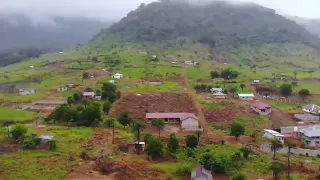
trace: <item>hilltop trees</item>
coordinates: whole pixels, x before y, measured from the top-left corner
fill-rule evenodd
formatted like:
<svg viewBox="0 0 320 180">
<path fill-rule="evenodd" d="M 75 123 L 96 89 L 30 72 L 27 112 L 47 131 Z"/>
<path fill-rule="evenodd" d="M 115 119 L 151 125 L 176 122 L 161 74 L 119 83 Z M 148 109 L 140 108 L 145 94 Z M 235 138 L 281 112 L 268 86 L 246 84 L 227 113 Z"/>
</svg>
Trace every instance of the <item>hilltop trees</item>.
<svg viewBox="0 0 320 180">
<path fill-rule="evenodd" d="M 103 113 L 104 111 L 107 115 L 110 111 L 111 107 L 111 103 L 108 101 L 106 101 L 103 105 Z"/>
<path fill-rule="evenodd" d="M 210 74 L 212 79 L 219 78 L 220 77 L 220 73 L 216 71 L 211 71 Z"/>
<path fill-rule="evenodd" d="M 217 78 L 232 79 L 236 79 L 240 74 L 240 73 L 234 70 L 228 68 L 223 70 L 220 73 L 216 71 L 212 71 L 211 70 L 210 75 L 212 79 Z"/>
</svg>

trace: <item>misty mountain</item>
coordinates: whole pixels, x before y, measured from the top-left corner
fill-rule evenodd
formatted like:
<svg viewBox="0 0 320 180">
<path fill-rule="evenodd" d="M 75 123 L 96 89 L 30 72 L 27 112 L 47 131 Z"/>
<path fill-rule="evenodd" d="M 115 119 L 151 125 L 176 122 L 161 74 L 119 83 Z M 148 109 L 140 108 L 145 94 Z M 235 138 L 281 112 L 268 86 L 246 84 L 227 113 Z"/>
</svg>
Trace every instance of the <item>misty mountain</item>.
<svg viewBox="0 0 320 180">
<path fill-rule="evenodd" d="M 179 0 L 163 0 L 160 2 L 155 2 L 147 5 L 142 4 L 135 10 L 131 12 L 117 23 L 95 36 L 95 39 L 105 39 L 111 35 L 116 35 L 130 41 L 143 42 L 148 42 L 173 41 L 181 37 L 185 37 L 209 45 L 214 48 L 230 47 L 231 46 L 236 48 L 243 45 L 248 45 L 255 46 L 267 43 L 302 43 L 313 46 L 319 46 L 320 42 L 318 38 L 296 23 L 276 13 L 275 10 L 263 7 L 253 3 L 230 3 L 221 1 L 217 1 L 206 4 L 198 5 L 183 2 Z"/>
<path fill-rule="evenodd" d="M 67 48 L 73 47 L 79 44 L 87 43 L 91 38 L 103 28 L 109 27 L 110 23 L 100 21 L 95 19 L 77 18 L 72 18 L 54 17 L 45 21 L 35 21 L 29 18 L 22 15 L 18 15 L 1 15 L 0 18 L 0 51 L 3 50 L 10 49 L 18 47 L 28 47 L 45 48 L 55 50 L 61 50 Z"/>
<path fill-rule="evenodd" d="M 296 17 L 288 17 L 293 20 L 299 24 L 304 27 L 310 32 L 313 34 L 314 34 L 320 37 L 320 19 L 311 19 L 298 17 L 294 16 Z"/>
</svg>

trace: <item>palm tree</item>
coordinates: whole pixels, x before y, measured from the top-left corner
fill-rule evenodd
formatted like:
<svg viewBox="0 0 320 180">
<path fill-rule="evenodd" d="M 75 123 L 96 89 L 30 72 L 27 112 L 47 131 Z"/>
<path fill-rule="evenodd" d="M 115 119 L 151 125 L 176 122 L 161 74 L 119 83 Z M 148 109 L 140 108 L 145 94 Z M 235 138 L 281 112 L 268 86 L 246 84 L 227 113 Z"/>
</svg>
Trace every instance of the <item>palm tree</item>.
<svg viewBox="0 0 320 180">
<path fill-rule="evenodd" d="M 295 81 L 297 80 L 297 71 L 292 72 L 294 73 Z"/>
<path fill-rule="evenodd" d="M 288 172 L 287 176 L 290 177 L 290 159 L 291 149 L 294 149 L 296 146 L 297 145 L 291 142 L 287 142 L 286 140 L 285 144 L 288 148 L 288 150 L 287 159 L 288 157 L 287 162 L 288 170 L 287 174 Z"/>
<path fill-rule="evenodd" d="M 272 162 L 271 166 L 270 167 L 270 168 L 273 172 L 273 176 L 275 180 L 278 179 L 278 173 L 279 173 L 284 170 L 283 164 L 282 164 L 279 162 Z"/>
<path fill-rule="evenodd" d="M 108 120 L 110 124 L 109 123 L 110 126 L 108 127 L 112 126 L 112 142 L 114 145 L 115 141 L 114 143 L 114 137 L 115 123 L 115 119 L 110 119 Z"/>
<path fill-rule="evenodd" d="M 158 129 L 159 137 L 160 139 L 160 132 L 164 127 L 165 123 L 163 119 L 153 119 L 152 122 L 152 126 L 154 126 Z"/>
<path fill-rule="evenodd" d="M 145 128 L 145 124 L 140 122 L 136 122 L 133 128 L 133 130 L 137 132 L 137 141 L 138 147 L 140 144 L 140 135 L 141 131 Z M 138 154 L 140 154 L 140 146 L 138 149 Z"/>
<path fill-rule="evenodd" d="M 233 98 L 236 92 L 237 92 L 237 88 L 235 87 L 233 87 L 229 89 L 229 92 L 233 94 Z"/>
<path fill-rule="evenodd" d="M 242 89 L 243 92 L 243 88 L 247 87 L 244 85 L 246 84 L 241 83 L 243 84 L 240 84 L 240 88 Z"/>
<path fill-rule="evenodd" d="M 272 139 L 270 140 L 271 146 L 271 151 L 273 151 L 273 159 L 277 158 L 276 157 L 276 151 L 280 150 L 283 146 L 280 140 L 276 139 Z"/>
</svg>

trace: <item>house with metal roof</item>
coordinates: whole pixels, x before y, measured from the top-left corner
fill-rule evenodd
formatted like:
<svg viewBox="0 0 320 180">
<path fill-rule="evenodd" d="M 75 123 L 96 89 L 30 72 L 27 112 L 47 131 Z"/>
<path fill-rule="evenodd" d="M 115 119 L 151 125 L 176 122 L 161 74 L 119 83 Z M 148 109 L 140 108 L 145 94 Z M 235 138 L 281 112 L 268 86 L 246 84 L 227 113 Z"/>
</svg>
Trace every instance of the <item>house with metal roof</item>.
<svg viewBox="0 0 320 180">
<path fill-rule="evenodd" d="M 320 106 L 319 106 L 315 104 L 309 104 L 307 105 L 302 107 L 302 110 L 308 113 L 319 115 L 320 113 Z"/>
<path fill-rule="evenodd" d="M 261 115 L 267 115 L 271 113 L 271 106 L 260 101 L 256 101 L 254 102 L 250 105 L 251 109 L 260 114 Z"/>
<path fill-rule="evenodd" d="M 226 99 L 227 97 L 227 95 L 221 92 L 217 92 L 213 94 L 213 98 L 218 99 Z"/>
<path fill-rule="evenodd" d="M 265 129 L 263 130 L 264 132 L 263 137 L 265 137 L 269 139 L 276 139 L 280 141 L 282 143 L 284 143 L 284 135 L 283 135 L 276 131 L 269 129 Z"/>
<path fill-rule="evenodd" d="M 200 166 L 192 170 L 191 175 L 191 180 L 213 180 L 212 172 Z"/>
<path fill-rule="evenodd" d="M 213 93 L 222 92 L 223 92 L 223 89 L 221 88 L 216 88 L 214 87 L 209 90 Z"/>
<path fill-rule="evenodd" d="M 308 146 L 320 146 L 320 125 L 313 125 L 315 126 L 311 126 L 303 128 L 302 128 L 299 130 L 301 134 L 301 140 Z"/>
<path fill-rule="evenodd" d="M 165 123 L 170 124 L 180 124 L 182 129 L 184 130 L 191 131 L 195 131 L 199 130 L 199 122 L 197 117 L 192 113 L 180 112 L 182 113 L 146 113 L 146 121 L 147 123 L 151 123 L 153 119 L 163 119 Z"/>
</svg>

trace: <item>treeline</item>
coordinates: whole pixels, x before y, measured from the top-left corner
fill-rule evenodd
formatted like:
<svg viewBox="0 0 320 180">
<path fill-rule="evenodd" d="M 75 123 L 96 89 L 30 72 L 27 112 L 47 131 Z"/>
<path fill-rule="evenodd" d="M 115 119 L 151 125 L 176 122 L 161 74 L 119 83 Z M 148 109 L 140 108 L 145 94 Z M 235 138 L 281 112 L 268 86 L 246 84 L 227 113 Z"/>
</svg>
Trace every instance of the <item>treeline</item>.
<svg viewBox="0 0 320 180">
<path fill-rule="evenodd" d="M 212 78 L 213 79 L 218 78 L 231 79 L 235 79 L 241 74 L 238 71 L 230 69 L 225 69 L 220 72 L 216 71 L 211 71 L 210 74 Z"/>
<path fill-rule="evenodd" d="M 39 55 L 49 52 L 49 49 L 30 48 L 29 48 L 20 48 L 16 49 L 13 49 L 5 51 L 0 52 L 0 66 L 5 66 L 16 63 L 32 58 L 37 58 L 41 56 Z"/>
</svg>

